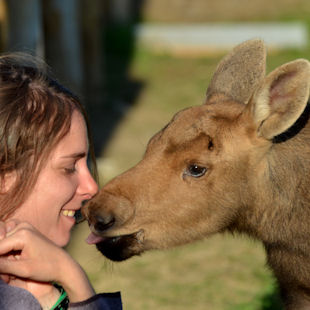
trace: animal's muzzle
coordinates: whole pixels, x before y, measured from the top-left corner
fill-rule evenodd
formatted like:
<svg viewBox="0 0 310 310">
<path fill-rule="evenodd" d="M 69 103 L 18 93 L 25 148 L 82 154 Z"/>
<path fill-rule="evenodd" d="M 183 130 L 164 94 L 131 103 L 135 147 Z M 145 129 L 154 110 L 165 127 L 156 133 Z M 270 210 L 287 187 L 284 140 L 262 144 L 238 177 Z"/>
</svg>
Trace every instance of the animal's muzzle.
<svg viewBox="0 0 310 310">
<path fill-rule="evenodd" d="M 95 231 L 99 233 L 100 234 L 104 233 L 107 230 L 111 228 L 112 228 L 115 223 L 115 217 L 111 214 L 109 214 L 104 217 L 100 215 L 97 215 L 94 217 L 93 224 Z"/>
</svg>

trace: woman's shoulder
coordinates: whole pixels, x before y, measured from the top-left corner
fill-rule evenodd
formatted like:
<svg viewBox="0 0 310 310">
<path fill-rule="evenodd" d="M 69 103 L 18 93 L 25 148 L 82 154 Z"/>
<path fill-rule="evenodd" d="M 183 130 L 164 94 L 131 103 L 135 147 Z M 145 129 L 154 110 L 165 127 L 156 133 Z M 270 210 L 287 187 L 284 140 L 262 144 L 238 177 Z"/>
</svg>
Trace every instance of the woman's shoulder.
<svg viewBox="0 0 310 310">
<path fill-rule="evenodd" d="M 25 290 L 17 287 L 11 286 L 7 284 L 3 281 L 0 278 L 0 309 L 3 310 L 19 309 L 32 310 L 40 310 L 41 308 L 40 304 L 39 303 L 32 294 Z"/>
</svg>

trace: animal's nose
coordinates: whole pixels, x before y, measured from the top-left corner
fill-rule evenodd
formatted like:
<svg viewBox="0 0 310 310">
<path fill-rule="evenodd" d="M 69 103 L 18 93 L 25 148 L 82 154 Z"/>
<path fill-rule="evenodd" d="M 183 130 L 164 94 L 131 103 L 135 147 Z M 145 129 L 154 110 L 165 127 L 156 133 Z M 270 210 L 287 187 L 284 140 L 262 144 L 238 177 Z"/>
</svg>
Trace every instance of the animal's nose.
<svg viewBox="0 0 310 310">
<path fill-rule="evenodd" d="M 100 215 L 96 215 L 95 218 L 94 229 L 99 233 L 103 232 L 110 228 L 114 225 L 115 221 L 115 217 L 112 215 L 108 215 L 104 217 Z"/>
</svg>

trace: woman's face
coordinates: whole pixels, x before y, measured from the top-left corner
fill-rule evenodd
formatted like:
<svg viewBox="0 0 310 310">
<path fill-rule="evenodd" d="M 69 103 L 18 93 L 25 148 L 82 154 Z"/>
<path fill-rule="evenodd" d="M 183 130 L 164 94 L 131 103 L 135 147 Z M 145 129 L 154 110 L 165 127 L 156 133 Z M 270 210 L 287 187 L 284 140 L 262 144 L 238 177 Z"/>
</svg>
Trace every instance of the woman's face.
<svg viewBox="0 0 310 310">
<path fill-rule="evenodd" d="M 50 155 L 45 166 L 40 173 L 37 181 L 32 191 L 26 200 L 15 212 L 15 213 L 10 217 L 29 222 L 43 234 L 59 246 L 63 247 L 69 242 L 71 230 L 75 223 L 74 215 L 76 211 L 80 209 L 83 201 L 88 200 L 96 194 L 98 188 L 89 171 L 87 164 L 88 145 L 87 132 L 85 122 L 82 116 L 79 112 L 73 111 L 71 127 L 69 132 L 56 146 Z"/>
</svg>

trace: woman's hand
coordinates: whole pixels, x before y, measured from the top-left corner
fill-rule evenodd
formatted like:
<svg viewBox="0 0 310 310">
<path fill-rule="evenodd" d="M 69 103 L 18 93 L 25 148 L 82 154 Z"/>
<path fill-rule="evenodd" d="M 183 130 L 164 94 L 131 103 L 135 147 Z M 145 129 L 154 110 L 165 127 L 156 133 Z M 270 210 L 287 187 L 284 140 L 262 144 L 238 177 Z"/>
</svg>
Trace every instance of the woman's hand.
<svg viewBox="0 0 310 310">
<path fill-rule="evenodd" d="M 16 225 L 16 227 L 7 232 L 5 238 L 1 240 L 0 245 L 0 270 L 2 272 L 6 271 L 8 274 L 12 274 L 19 277 L 45 282 L 58 281 L 58 272 L 61 268 L 62 262 L 68 260 L 68 254 L 64 252 L 64 250 L 58 247 L 35 229 L 29 224 L 24 222 Z M 8 255 L 10 255 L 11 259 L 7 259 Z"/>
<path fill-rule="evenodd" d="M 14 229 L 18 223 L 18 221 L 16 220 L 10 220 L 12 221 L 4 222 L 0 221 L 0 241 L 5 238 L 7 233 Z M 9 283 L 12 278 L 13 277 L 7 274 L 0 274 L 0 277 L 4 282 Z M 10 255 L 7 255 L 5 256 L 9 259 L 10 259 L 14 258 Z M 13 278 L 15 278 L 14 276 Z"/>
<path fill-rule="evenodd" d="M 27 279 L 39 282 L 55 282 L 63 286 L 66 291 L 71 302 L 81 301 L 89 298 L 95 294 L 84 272 L 78 264 L 73 260 L 69 254 L 49 240 L 39 232 L 31 225 L 25 222 L 21 223 L 15 221 L 11 221 L 5 224 L 1 223 L 0 228 L 0 273 L 13 275 L 19 278 Z M 1 239 L 1 233 L 3 236 L 3 230 L 7 231 L 5 237 Z"/>
</svg>

